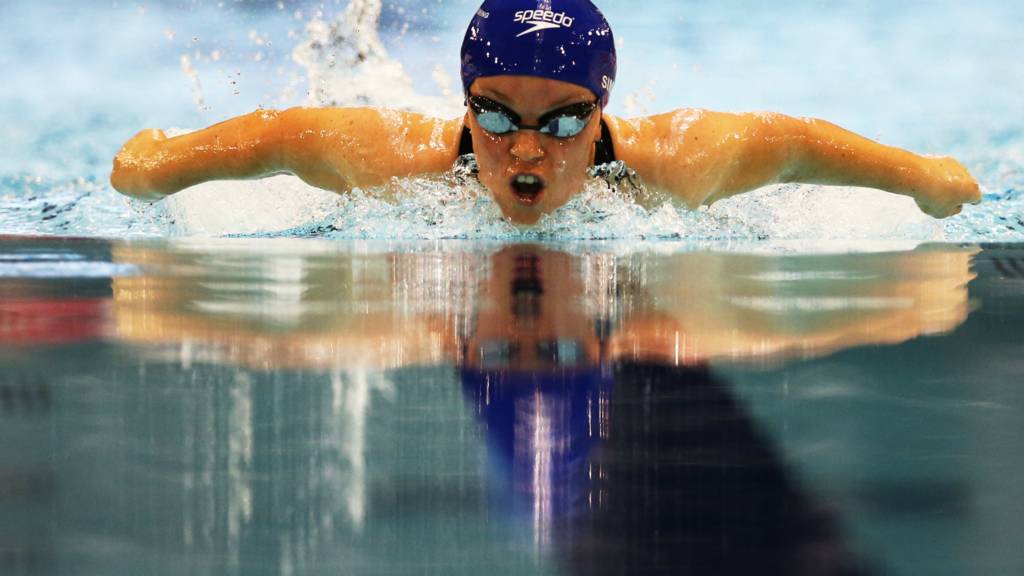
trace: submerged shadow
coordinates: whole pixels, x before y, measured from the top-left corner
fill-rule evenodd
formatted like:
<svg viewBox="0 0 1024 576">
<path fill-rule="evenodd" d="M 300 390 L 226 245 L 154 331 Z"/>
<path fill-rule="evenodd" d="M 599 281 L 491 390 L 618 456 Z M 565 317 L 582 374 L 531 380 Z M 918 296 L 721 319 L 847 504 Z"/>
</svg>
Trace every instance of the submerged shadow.
<svg viewBox="0 0 1024 576">
<path fill-rule="evenodd" d="M 801 486 L 746 410 L 732 395 L 728 386 L 705 369 L 633 361 L 616 363 L 603 376 L 598 372 L 537 375 L 463 372 L 464 389 L 487 431 L 491 457 L 492 503 L 531 524 L 538 543 L 564 560 L 571 572 L 581 574 L 867 574 L 845 546 L 836 514 Z"/>
<path fill-rule="evenodd" d="M 565 273 L 564 255 L 517 246 L 495 265 L 495 277 L 505 281 L 491 284 L 473 333 L 468 336 L 460 372 L 464 392 L 487 436 L 491 505 L 530 526 L 538 548 L 553 554 L 574 574 L 712 574 L 847 575 L 867 573 L 845 545 L 837 514 L 803 488 L 730 388 L 701 363 L 688 366 L 662 360 L 666 354 L 628 355 L 612 330 L 575 305 L 582 282 Z"/>
<path fill-rule="evenodd" d="M 835 515 L 800 486 L 768 439 L 758 431 L 747 410 L 731 395 L 728 386 L 703 368 L 682 368 L 656 364 L 629 362 L 615 367 L 615 389 L 608 402 L 608 437 L 591 458 L 590 465 L 598 470 L 589 486 L 591 494 L 600 494 L 599 504 L 571 523 L 577 536 L 569 546 L 571 562 L 578 573 L 592 574 L 684 572 L 692 574 L 864 574 L 846 549 Z"/>
</svg>

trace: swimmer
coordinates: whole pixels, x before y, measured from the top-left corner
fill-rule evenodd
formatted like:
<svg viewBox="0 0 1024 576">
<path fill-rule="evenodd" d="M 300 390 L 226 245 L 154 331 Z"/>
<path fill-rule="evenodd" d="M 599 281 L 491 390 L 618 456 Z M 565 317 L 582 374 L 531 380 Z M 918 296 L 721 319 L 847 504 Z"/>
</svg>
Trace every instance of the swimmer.
<svg viewBox="0 0 1024 576">
<path fill-rule="evenodd" d="M 603 15 L 590 0 L 486 0 L 471 21 L 461 51 L 461 73 L 468 112 L 463 117 L 447 121 L 409 112 L 364 108 L 296 108 L 278 112 L 263 110 L 226 121 L 197 132 L 170 138 L 159 130 L 144 130 L 127 142 L 114 159 L 111 185 L 123 194 L 153 201 L 206 181 L 292 174 L 313 186 L 340 193 L 384 186 L 393 179 L 446 173 L 465 154 L 474 153 L 480 178 L 510 222 L 530 226 L 583 190 L 589 167 L 619 160 L 637 173 L 647 187 L 694 208 L 767 185 L 794 182 L 876 188 L 912 197 L 923 212 L 939 219 L 959 213 L 963 204 L 980 202 L 979 186 L 963 165 L 951 157 L 927 157 L 874 142 L 825 121 L 771 113 L 737 114 L 688 109 L 642 118 L 622 119 L 604 113 L 618 71 L 613 33 Z"/>
</svg>

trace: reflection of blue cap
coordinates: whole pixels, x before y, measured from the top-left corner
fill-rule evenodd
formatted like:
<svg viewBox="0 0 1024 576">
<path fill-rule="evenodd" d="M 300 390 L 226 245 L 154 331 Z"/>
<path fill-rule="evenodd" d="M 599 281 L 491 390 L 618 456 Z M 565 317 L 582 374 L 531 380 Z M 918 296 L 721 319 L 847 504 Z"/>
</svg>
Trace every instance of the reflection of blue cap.
<svg viewBox="0 0 1024 576">
<path fill-rule="evenodd" d="M 525 75 L 560 80 L 588 88 L 598 97 L 602 106 L 607 105 L 616 74 L 616 56 L 613 36 L 609 25 L 597 7 L 589 0 L 486 0 L 477 12 L 468 28 L 462 48 L 462 78 L 466 93 L 477 78 L 504 75 Z"/>
<path fill-rule="evenodd" d="M 498 480 L 508 483 L 511 492 L 502 497 L 512 502 L 525 500 L 532 505 L 542 498 L 548 512 L 556 516 L 571 515 L 582 500 L 587 457 L 605 433 L 601 416 L 602 399 L 610 393 L 611 382 L 598 367 L 575 371 L 528 372 L 460 370 L 464 391 L 485 428 Z"/>
</svg>

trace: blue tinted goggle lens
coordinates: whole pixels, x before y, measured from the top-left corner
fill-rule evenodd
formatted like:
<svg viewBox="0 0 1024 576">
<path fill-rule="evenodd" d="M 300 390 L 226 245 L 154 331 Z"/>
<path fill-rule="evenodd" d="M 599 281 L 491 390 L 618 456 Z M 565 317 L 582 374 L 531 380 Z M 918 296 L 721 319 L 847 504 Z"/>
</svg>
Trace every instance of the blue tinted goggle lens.
<svg viewBox="0 0 1024 576">
<path fill-rule="evenodd" d="M 481 128 L 492 134 L 502 135 L 523 129 L 531 129 L 558 138 L 571 138 L 581 133 L 586 126 L 596 106 L 596 102 L 589 102 L 574 104 L 547 114 L 541 118 L 541 126 L 529 126 L 522 124 L 518 115 L 497 102 L 478 96 L 469 96 L 469 104 Z"/>
<path fill-rule="evenodd" d="M 552 119 L 544 126 L 539 129 L 540 133 L 549 134 L 559 138 L 568 138 L 578 135 L 585 127 L 589 120 L 589 114 L 584 118 L 572 115 L 568 115 L 558 116 Z"/>
<path fill-rule="evenodd" d="M 485 131 L 495 134 L 505 134 L 519 129 L 506 114 L 498 111 L 483 111 L 476 113 L 477 122 Z"/>
</svg>

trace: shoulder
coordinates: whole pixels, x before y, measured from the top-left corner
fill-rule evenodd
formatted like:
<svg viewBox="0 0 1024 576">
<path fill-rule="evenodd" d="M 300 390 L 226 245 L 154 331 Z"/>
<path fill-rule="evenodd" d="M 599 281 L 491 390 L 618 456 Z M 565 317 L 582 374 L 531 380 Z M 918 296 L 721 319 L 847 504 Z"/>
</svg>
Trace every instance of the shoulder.
<svg viewBox="0 0 1024 576">
<path fill-rule="evenodd" d="M 667 139 L 678 141 L 679 136 L 684 135 L 696 124 L 706 124 L 709 119 L 713 121 L 717 113 L 699 109 L 680 109 L 670 112 L 648 116 L 629 118 L 621 118 L 606 114 L 603 118 L 607 124 L 617 151 L 621 150 L 628 153 L 632 149 L 645 149 L 651 147 L 657 147 Z"/>
<path fill-rule="evenodd" d="M 684 153 L 702 149 L 714 143 L 745 137 L 753 131 L 788 130 L 788 124 L 798 121 L 783 115 L 771 113 L 732 113 L 693 108 L 684 108 L 656 115 L 626 119 L 605 115 L 616 151 L 620 151 L 627 156 L 631 153 L 644 155 L 656 153 L 660 156 L 675 152 Z"/>
<path fill-rule="evenodd" d="M 447 170 L 456 159 L 463 126 L 463 118 L 444 119 L 407 111 L 379 108 L 336 108 L 293 108 L 280 113 L 283 130 L 294 139 L 321 147 L 334 156 L 361 158 L 364 164 L 381 166 L 376 171 L 383 174 L 404 175 Z"/>
<path fill-rule="evenodd" d="M 680 109 L 671 112 L 648 116 L 629 118 L 622 118 L 607 114 L 602 117 L 607 125 L 617 157 L 638 170 L 647 171 L 649 161 L 665 160 L 665 155 L 676 149 L 687 140 L 686 136 L 697 123 L 702 123 L 709 114 L 715 114 L 702 109 Z"/>
<path fill-rule="evenodd" d="M 614 136 L 625 140 L 641 136 L 651 137 L 676 136 L 695 130 L 712 128 L 733 127 L 754 121 L 776 120 L 786 118 L 782 115 L 767 113 L 753 113 L 739 114 L 695 108 L 682 108 L 660 114 L 626 119 L 619 118 L 609 115 L 603 116 L 609 125 Z"/>
<path fill-rule="evenodd" d="M 463 126 L 463 118 L 449 119 L 442 119 L 414 112 L 382 108 L 364 107 L 336 107 L 314 108 L 298 107 L 279 112 L 265 111 L 263 115 L 279 118 L 281 122 L 298 127 L 314 127 L 327 130 L 335 129 L 351 131 L 373 131 L 377 137 L 387 134 L 396 133 L 412 137 L 423 135 L 456 136 L 455 141 Z"/>
</svg>

